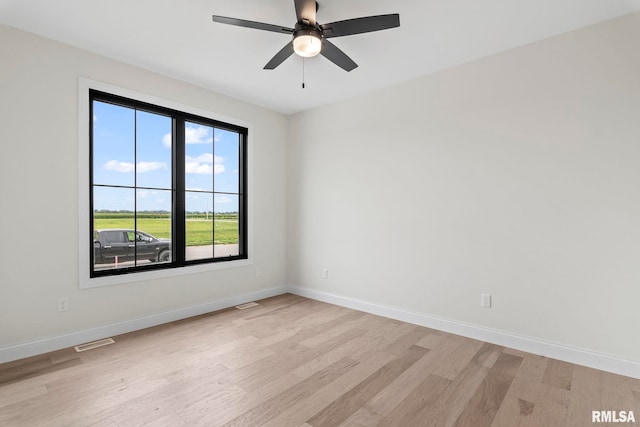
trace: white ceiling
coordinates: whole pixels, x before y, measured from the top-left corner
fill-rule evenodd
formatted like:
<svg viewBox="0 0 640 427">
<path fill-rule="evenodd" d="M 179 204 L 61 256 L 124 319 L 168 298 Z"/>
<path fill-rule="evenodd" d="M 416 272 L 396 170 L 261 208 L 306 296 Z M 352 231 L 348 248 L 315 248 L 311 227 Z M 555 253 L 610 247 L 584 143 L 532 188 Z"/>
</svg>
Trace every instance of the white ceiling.
<svg viewBox="0 0 640 427">
<path fill-rule="evenodd" d="M 392 13 L 400 13 L 401 27 L 379 32 L 331 39 L 336 44 L 360 66 L 349 74 L 320 56 L 305 60 L 305 89 L 301 88 L 303 67 L 301 58 L 294 55 L 272 72 L 261 69 L 290 39 L 288 35 L 212 23 L 211 15 L 215 14 L 292 27 L 296 24 L 293 0 L 54 0 L 0 0 L 0 22 L 182 80 L 287 114 L 295 113 L 433 72 L 619 16 L 640 10 L 640 0 L 407 0 L 396 2 L 388 0 L 325 0 L 319 2 L 318 22 L 324 23 L 364 16 Z"/>
</svg>

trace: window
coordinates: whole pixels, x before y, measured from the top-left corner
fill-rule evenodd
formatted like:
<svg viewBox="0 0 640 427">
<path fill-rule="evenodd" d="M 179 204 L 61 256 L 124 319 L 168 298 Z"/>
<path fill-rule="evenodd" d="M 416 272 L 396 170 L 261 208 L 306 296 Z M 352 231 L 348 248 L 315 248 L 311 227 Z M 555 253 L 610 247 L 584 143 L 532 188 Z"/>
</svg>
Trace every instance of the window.
<svg viewBox="0 0 640 427">
<path fill-rule="evenodd" d="M 248 258 L 247 237 L 247 128 L 218 121 L 213 119 L 96 90 L 89 90 L 90 168 L 89 172 L 90 252 L 90 278 L 153 270 L 179 268 L 192 265 L 240 260 Z"/>
</svg>

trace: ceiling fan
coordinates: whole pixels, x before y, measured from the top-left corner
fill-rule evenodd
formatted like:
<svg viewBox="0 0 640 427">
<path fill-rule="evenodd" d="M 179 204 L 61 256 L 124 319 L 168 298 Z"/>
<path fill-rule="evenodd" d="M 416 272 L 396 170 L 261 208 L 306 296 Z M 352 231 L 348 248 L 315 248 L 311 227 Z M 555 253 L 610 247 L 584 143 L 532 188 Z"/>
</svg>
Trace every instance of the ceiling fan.
<svg viewBox="0 0 640 427">
<path fill-rule="evenodd" d="M 214 22 L 262 30 L 289 34 L 293 36 L 292 41 L 285 46 L 265 65 L 264 69 L 273 70 L 294 53 L 304 57 L 311 57 L 321 54 L 335 64 L 347 71 L 354 70 L 358 66 L 349 56 L 328 40 L 330 38 L 359 34 L 399 27 L 399 14 L 392 14 L 372 16 L 343 20 L 327 24 L 319 24 L 316 20 L 316 15 L 319 5 L 315 0 L 294 0 L 297 21 L 293 29 L 277 25 L 214 15 L 212 17 Z"/>
</svg>

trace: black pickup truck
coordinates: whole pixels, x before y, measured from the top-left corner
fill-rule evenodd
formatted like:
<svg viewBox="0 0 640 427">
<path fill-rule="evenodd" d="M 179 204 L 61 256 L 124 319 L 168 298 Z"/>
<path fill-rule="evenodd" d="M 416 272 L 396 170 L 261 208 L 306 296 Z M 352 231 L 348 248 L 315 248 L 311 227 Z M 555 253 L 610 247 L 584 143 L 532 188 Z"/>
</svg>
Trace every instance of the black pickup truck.
<svg viewBox="0 0 640 427">
<path fill-rule="evenodd" d="M 118 262 L 133 261 L 135 257 L 138 260 L 148 260 L 154 262 L 171 262 L 171 241 L 168 239 L 159 239 L 145 232 L 126 229 L 103 229 L 105 230 L 94 230 L 94 264 L 110 264 Z"/>
</svg>

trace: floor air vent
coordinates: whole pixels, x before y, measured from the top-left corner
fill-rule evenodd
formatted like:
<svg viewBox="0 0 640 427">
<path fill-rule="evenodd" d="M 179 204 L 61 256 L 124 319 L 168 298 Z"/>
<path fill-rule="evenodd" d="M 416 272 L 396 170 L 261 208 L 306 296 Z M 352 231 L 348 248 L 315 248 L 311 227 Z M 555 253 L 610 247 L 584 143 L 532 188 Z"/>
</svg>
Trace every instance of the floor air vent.
<svg viewBox="0 0 640 427">
<path fill-rule="evenodd" d="M 255 302 L 248 302 L 250 303 L 241 304 L 234 307 L 241 310 L 253 307 L 260 305 L 259 304 Z"/>
<path fill-rule="evenodd" d="M 81 352 L 108 345 L 114 343 L 115 341 L 111 338 L 108 338 L 100 340 L 80 345 L 74 347 L 77 352 Z"/>
</svg>

